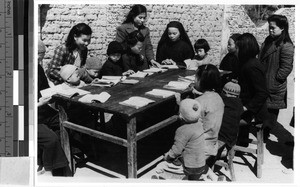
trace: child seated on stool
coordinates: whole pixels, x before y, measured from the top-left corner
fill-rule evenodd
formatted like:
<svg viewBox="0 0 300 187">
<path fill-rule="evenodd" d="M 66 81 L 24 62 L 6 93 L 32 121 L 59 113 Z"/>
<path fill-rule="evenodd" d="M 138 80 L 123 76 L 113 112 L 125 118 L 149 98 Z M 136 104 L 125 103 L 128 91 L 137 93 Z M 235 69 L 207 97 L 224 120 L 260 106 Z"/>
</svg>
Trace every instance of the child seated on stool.
<svg viewBox="0 0 300 187">
<path fill-rule="evenodd" d="M 201 107 L 200 103 L 193 99 L 185 99 L 180 102 L 179 111 L 179 116 L 182 121 L 183 125 L 179 127 L 176 131 L 173 145 L 170 150 L 166 153 L 164 159 L 168 162 L 172 162 L 178 159 L 178 157 L 182 157 L 183 166 L 184 172 L 188 180 L 199 180 L 202 174 L 207 173 L 208 169 L 206 165 L 205 146 L 205 140 L 202 120 L 200 119 L 201 113 Z"/>
<path fill-rule="evenodd" d="M 101 75 L 114 76 L 126 76 L 134 73 L 134 71 L 130 69 L 124 72 L 124 67 L 122 59 L 122 55 L 124 52 L 121 43 L 120 43 L 116 41 L 113 41 L 109 43 L 107 50 L 108 59 L 107 60 L 104 64 L 101 71 Z"/>
<path fill-rule="evenodd" d="M 78 88 L 82 87 L 86 85 L 83 81 L 80 80 L 80 76 L 78 71 L 78 67 L 74 66 L 76 65 L 67 64 L 63 66 L 60 71 L 60 75 L 64 81 L 63 86 L 67 88 L 67 87 Z"/>
<path fill-rule="evenodd" d="M 101 60 L 97 57 L 89 57 L 86 61 L 85 68 L 82 68 L 83 72 L 81 73 L 79 72 L 82 81 L 83 80 L 87 84 L 92 82 L 95 78 L 99 78 L 99 73 L 102 67 L 102 65 Z"/>
<path fill-rule="evenodd" d="M 234 79 L 227 83 L 226 83 L 223 89 L 221 96 L 225 105 L 223 117 L 221 127 L 219 132 L 218 139 L 219 140 L 225 143 L 228 147 L 229 148 L 233 147 L 236 143 L 239 130 L 239 125 L 242 113 L 243 113 L 243 106 L 239 96 L 241 89 L 236 79 L 235 81 Z"/>
</svg>

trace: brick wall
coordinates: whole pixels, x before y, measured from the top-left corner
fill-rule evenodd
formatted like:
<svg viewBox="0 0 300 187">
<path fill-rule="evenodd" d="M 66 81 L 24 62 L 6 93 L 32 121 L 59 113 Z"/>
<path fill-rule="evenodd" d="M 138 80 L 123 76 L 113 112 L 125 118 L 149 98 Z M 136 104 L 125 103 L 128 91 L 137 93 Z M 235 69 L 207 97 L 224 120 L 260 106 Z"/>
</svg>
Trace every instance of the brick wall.
<svg viewBox="0 0 300 187">
<path fill-rule="evenodd" d="M 209 53 L 215 60 L 216 65 L 220 64 L 220 60 L 226 53 L 226 47 L 228 38 L 231 33 L 237 32 L 242 33 L 247 32 L 254 33 L 260 44 L 268 34 L 267 27 L 257 28 L 245 12 L 242 6 L 236 5 L 190 5 L 168 4 L 151 4 L 145 5 L 147 8 L 147 20 L 145 25 L 149 27 L 151 40 L 154 48 L 154 53 L 156 53 L 157 44 L 168 23 L 174 20 L 180 21 L 185 28 L 193 44 L 198 38 L 204 38 L 209 42 L 211 49 Z M 115 39 L 115 30 L 124 20 L 126 15 L 130 9 L 130 5 L 112 4 L 108 5 L 102 4 L 82 4 L 70 5 L 55 4 L 51 5 L 44 5 L 40 7 L 39 27 L 40 35 L 47 48 L 44 64 L 47 64 L 50 60 L 56 47 L 65 40 L 70 29 L 76 24 L 82 22 L 86 23 L 91 27 L 93 31 L 91 43 L 88 47 L 90 56 L 97 56 L 104 62 L 106 59 L 106 49 L 109 42 Z M 282 11 L 285 13 L 294 21 L 294 11 Z M 291 24 L 291 30 L 294 30 L 294 24 Z"/>
</svg>

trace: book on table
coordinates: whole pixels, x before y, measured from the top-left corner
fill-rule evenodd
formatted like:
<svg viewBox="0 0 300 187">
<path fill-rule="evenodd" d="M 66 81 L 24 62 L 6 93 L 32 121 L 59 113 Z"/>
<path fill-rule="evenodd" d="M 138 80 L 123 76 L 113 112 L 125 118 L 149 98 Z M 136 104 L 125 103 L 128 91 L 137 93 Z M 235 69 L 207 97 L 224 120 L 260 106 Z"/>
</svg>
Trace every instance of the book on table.
<svg viewBox="0 0 300 187">
<path fill-rule="evenodd" d="M 138 71 L 135 73 L 130 75 L 129 77 L 142 78 L 146 77 L 148 74 L 147 72 Z"/>
<path fill-rule="evenodd" d="M 169 69 L 163 68 L 152 68 L 154 67 L 147 69 L 143 70 L 143 72 L 152 73 L 158 73 L 167 71 Z"/>
<path fill-rule="evenodd" d="M 90 85 L 94 86 L 107 87 L 111 87 L 115 85 L 119 82 L 120 82 L 122 77 L 120 76 L 102 76 L 102 78 L 101 79 L 97 78 L 92 81 Z"/>
<path fill-rule="evenodd" d="M 175 94 L 176 92 L 168 90 L 160 89 L 154 89 L 145 93 L 146 95 L 150 95 L 155 97 L 166 98 L 171 96 Z"/>
<path fill-rule="evenodd" d="M 175 65 L 171 64 L 173 65 L 161 65 L 161 68 L 168 69 L 179 69 L 179 66 Z"/>
<path fill-rule="evenodd" d="M 84 103 L 88 103 L 97 102 L 104 103 L 109 99 L 111 95 L 109 93 L 105 92 L 101 92 L 100 94 L 87 94 L 80 98 L 79 101 Z"/>
<path fill-rule="evenodd" d="M 88 91 L 77 88 L 68 87 L 68 88 L 62 86 L 62 84 L 51 87 L 43 90 L 41 90 L 41 94 L 43 97 L 47 97 L 51 96 L 55 94 L 58 94 L 66 97 L 71 98 L 78 95 L 83 95 L 91 93 Z"/>
<path fill-rule="evenodd" d="M 119 104 L 127 106 L 133 107 L 137 109 L 138 109 L 147 105 L 151 103 L 154 103 L 155 101 L 150 99 L 138 96 L 133 96 L 128 99 L 121 102 L 119 102 Z"/>
<path fill-rule="evenodd" d="M 126 84 L 135 84 L 139 82 L 139 80 L 131 79 L 127 79 L 123 80 L 119 83 Z"/>
<path fill-rule="evenodd" d="M 191 83 L 190 82 L 178 81 L 171 81 L 166 85 L 165 84 L 164 88 L 178 90 L 184 90 L 188 88 Z"/>
</svg>

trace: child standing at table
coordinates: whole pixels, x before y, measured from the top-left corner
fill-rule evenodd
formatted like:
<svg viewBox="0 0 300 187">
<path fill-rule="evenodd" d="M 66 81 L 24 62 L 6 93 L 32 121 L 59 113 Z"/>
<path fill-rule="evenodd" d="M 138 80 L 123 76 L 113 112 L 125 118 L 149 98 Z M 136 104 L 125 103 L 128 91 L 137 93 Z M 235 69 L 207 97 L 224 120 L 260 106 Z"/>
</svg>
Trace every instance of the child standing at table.
<svg viewBox="0 0 300 187">
<path fill-rule="evenodd" d="M 81 79 L 82 80 L 86 83 L 91 83 L 94 79 L 99 77 L 99 73 L 102 67 L 102 65 L 101 60 L 97 57 L 89 57 L 86 61 L 85 67 L 81 70 L 84 72 L 79 72 Z"/>
<path fill-rule="evenodd" d="M 129 75 L 135 73 L 131 70 L 127 70 L 129 71 L 124 72 L 123 62 L 121 57 L 124 52 L 122 47 L 120 43 L 116 41 L 113 41 L 109 43 L 107 50 L 108 59 L 107 60 L 104 64 L 101 71 L 101 76 L 105 75 L 112 76 L 124 76 Z"/>
<path fill-rule="evenodd" d="M 202 174 L 207 173 L 208 169 L 205 163 L 206 162 L 205 151 L 205 140 L 202 120 L 198 120 L 201 116 L 201 107 L 200 103 L 193 99 L 185 99 L 180 102 L 179 111 L 179 116 L 183 124 L 177 129 L 175 134 L 174 143 L 170 150 L 165 154 L 164 159 L 168 162 L 173 162 L 179 158 L 183 162 L 183 166 L 184 172 L 188 179 L 189 180 L 199 180 Z M 183 160 L 180 158 L 182 156 Z"/>
<path fill-rule="evenodd" d="M 158 63 L 171 65 L 171 64 L 185 67 L 186 66 L 184 62 L 184 60 L 188 59 L 192 59 L 194 57 L 194 53 L 192 45 L 188 36 L 183 26 L 180 22 L 176 21 L 171 21 L 167 26 L 158 44 L 157 49 L 156 59 Z"/>
<path fill-rule="evenodd" d="M 196 54 L 193 60 L 189 59 L 188 59 L 184 61 L 186 63 L 187 67 L 187 69 L 193 69 L 197 68 L 201 65 L 206 64 L 212 64 L 212 59 L 208 54 L 208 53 L 210 49 L 209 43 L 204 39 L 199 39 L 195 42 L 194 47 Z"/>
<path fill-rule="evenodd" d="M 80 76 L 78 71 L 78 67 L 74 66 L 76 65 L 66 64 L 61 68 L 60 73 L 61 78 L 64 80 L 63 86 L 68 87 L 78 88 L 82 87 L 86 85 L 81 79 L 80 81 Z"/>
<path fill-rule="evenodd" d="M 145 38 L 139 31 L 132 31 L 128 36 L 126 40 L 128 48 L 122 56 L 124 71 L 126 71 L 131 70 L 135 72 L 144 70 L 149 68 L 146 58 L 141 54 L 142 46 L 143 46 L 143 42 Z"/>
<path fill-rule="evenodd" d="M 239 61 L 237 55 L 237 50 L 236 45 L 235 43 L 237 39 L 241 34 L 237 33 L 235 33 L 231 35 L 228 41 L 228 43 L 227 48 L 228 52 L 225 57 L 221 61 L 219 69 L 233 72 L 225 76 L 224 74 L 222 77 L 222 81 L 224 85 L 229 81 L 232 79 L 237 79 L 239 70 Z"/>
</svg>

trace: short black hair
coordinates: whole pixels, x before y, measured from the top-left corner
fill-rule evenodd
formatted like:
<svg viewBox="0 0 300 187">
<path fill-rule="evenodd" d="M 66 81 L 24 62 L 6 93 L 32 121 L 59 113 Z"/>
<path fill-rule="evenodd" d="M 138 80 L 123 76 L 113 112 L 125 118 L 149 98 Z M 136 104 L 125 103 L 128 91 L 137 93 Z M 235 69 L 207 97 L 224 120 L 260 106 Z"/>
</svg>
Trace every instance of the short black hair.
<svg viewBox="0 0 300 187">
<path fill-rule="evenodd" d="M 203 48 L 206 54 L 210 49 L 210 47 L 207 41 L 208 40 L 203 39 L 199 39 L 195 42 L 194 47 L 195 51 L 196 51 L 201 48 Z"/>
<path fill-rule="evenodd" d="M 257 41 L 255 37 L 250 33 L 245 33 L 243 34 L 237 38 L 236 44 L 238 48 L 238 57 L 240 62 L 242 63 L 246 63 L 249 59 L 254 58 L 259 54 L 260 49 Z"/>
<path fill-rule="evenodd" d="M 220 93 L 221 89 L 221 80 L 220 73 L 218 69 L 215 65 L 209 64 L 205 64 L 207 65 L 202 65 L 198 67 L 196 74 L 196 79 L 197 77 L 198 82 L 195 83 L 195 88 L 200 92 L 210 91 L 214 91 L 218 93 Z"/>
</svg>

